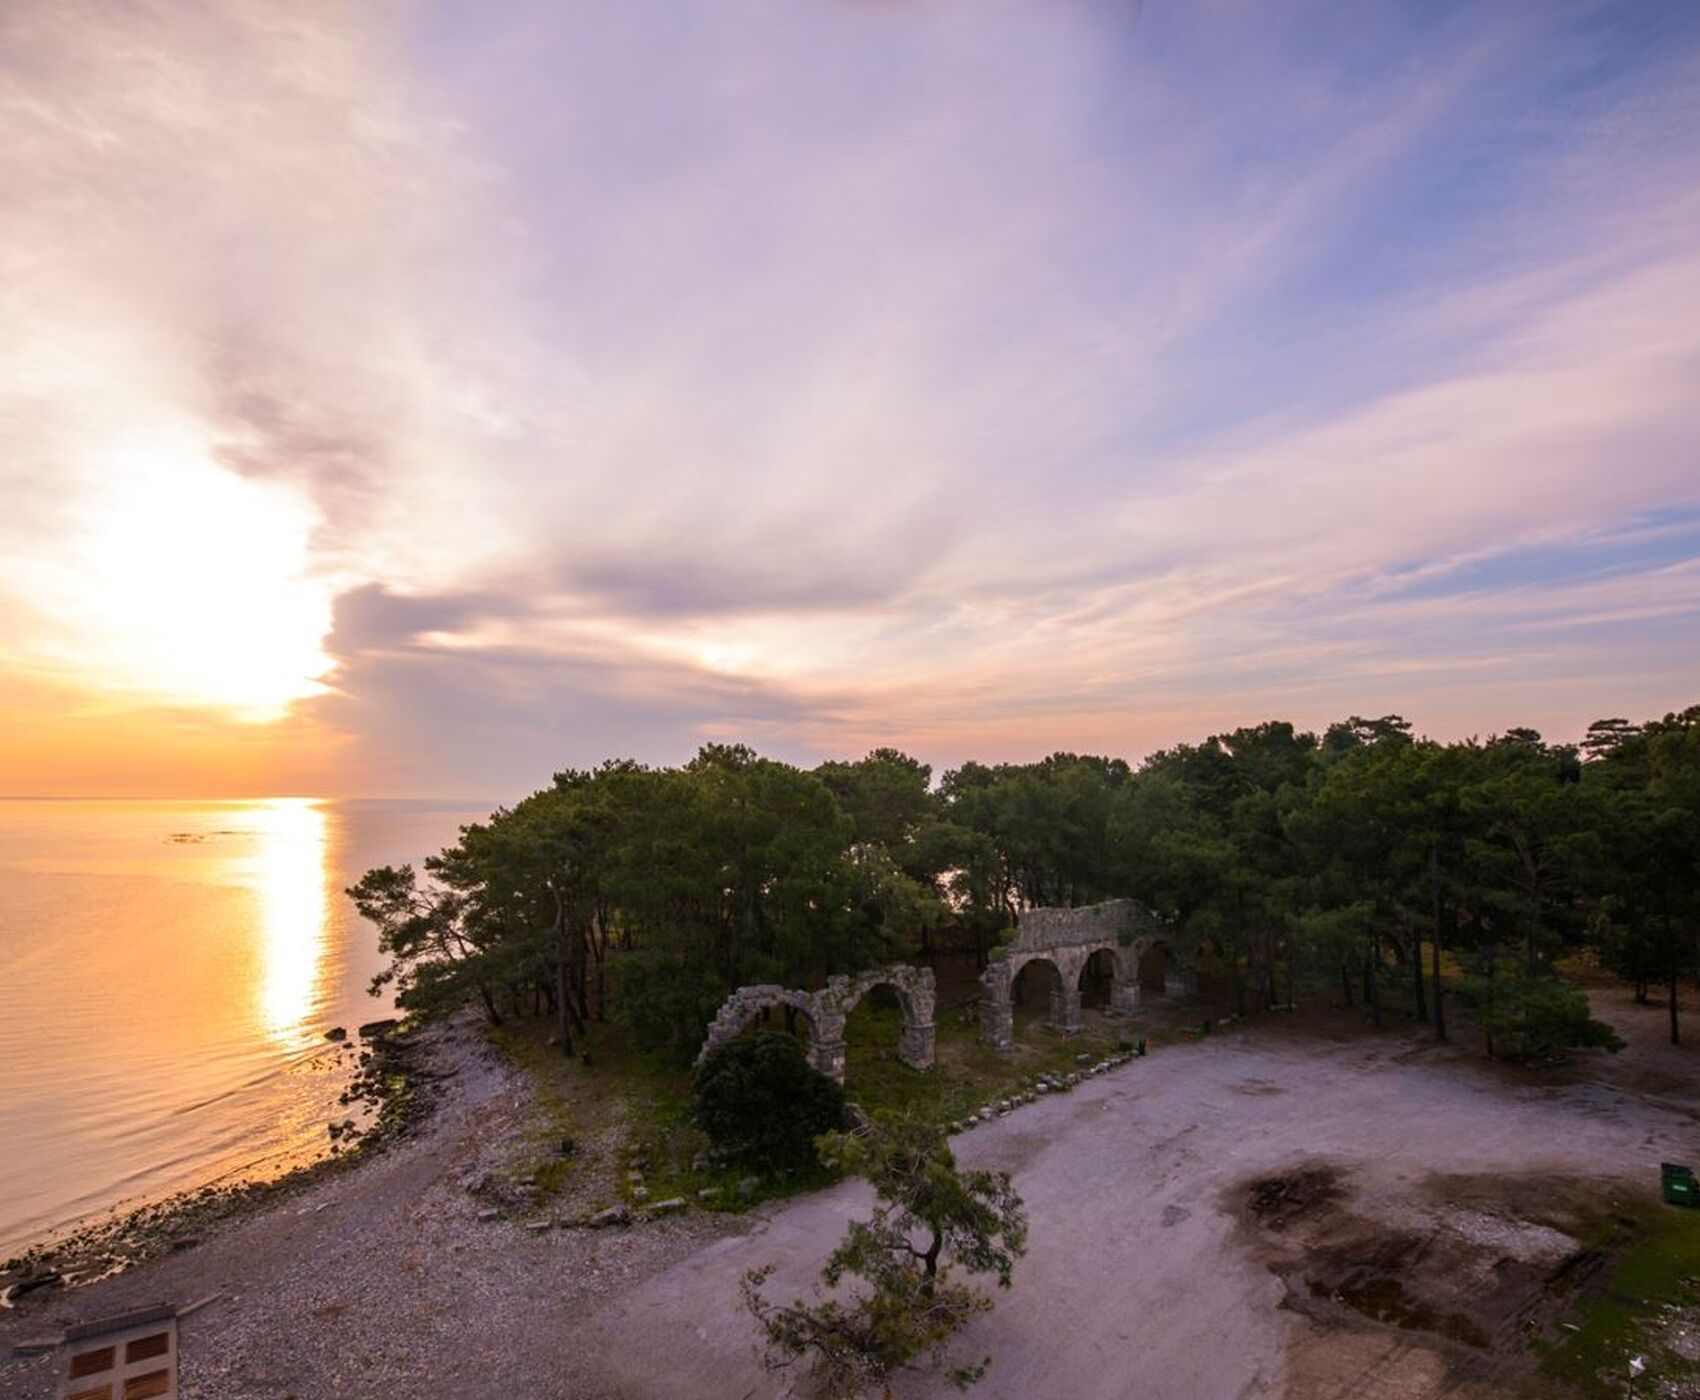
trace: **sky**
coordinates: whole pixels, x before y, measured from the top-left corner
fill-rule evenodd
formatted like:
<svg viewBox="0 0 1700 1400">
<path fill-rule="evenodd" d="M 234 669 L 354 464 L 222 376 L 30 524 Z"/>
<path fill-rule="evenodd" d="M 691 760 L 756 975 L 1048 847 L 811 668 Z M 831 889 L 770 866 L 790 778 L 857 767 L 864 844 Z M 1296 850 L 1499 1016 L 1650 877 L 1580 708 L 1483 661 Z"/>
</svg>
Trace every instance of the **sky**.
<svg viewBox="0 0 1700 1400">
<path fill-rule="evenodd" d="M 1400 712 L 1438 739 L 1530 726 L 1573 740 L 1594 717 L 1659 715 L 1700 697 L 1700 5 L 1669 3 L 1177 0 L 386 0 L 12 0 L 0 8 L 0 794 L 515 796 L 610 755 L 673 763 L 724 739 L 805 764 L 895 744 L 942 768 L 1070 750 L 1139 755 L 1247 722 Z"/>
</svg>

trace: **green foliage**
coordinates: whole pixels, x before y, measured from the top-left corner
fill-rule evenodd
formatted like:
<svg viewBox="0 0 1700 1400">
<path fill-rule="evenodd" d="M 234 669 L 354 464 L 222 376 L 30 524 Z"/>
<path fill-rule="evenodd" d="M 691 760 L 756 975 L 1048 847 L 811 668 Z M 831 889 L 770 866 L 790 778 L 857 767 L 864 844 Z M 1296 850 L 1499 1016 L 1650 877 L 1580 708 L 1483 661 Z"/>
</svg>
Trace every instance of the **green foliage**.
<svg viewBox="0 0 1700 1400">
<path fill-rule="evenodd" d="M 1590 1032 L 1544 990 L 1547 974 L 1585 944 L 1644 997 L 1660 986 L 1679 1040 L 1677 983 L 1700 965 L 1700 707 L 1641 723 L 1599 720 L 1580 748 L 1550 744 L 1531 728 L 1449 745 L 1415 737 L 1400 716 L 1350 717 L 1317 736 L 1276 720 L 1157 752 L 1136 770 L 1117 758 L 1059 753 L 1033 764 L 962 764 L 931 790 L 928 766 L 890 749 L 805 772 L 735 745 L 708 745 L 684 768 L 652 769 L 626 762 L 557 775 L 553 786 L 464 829 L 460 840 L 422 867 L 375 870 L 349 892 L 377 928 L 403 1007 L 432 1016 L 477 997 L 491 1019 L 547 1009 L 564 1052 L 596 1022 L 619 1021 L 643 1046 L 688 1063 L 723 997 L 749 982 L 818 988 L 826 978 L 953 945 L 996 960 L 1022 908 L 1132 896 L 1170 924 L 1172 950 L 1224 985 L 1239 1014 L 1318 995 L 1362 1008 L 1376 1025 L 1407 1014 L 1447 1037 L 1448 988 L 1439 971 L 1454 956 L 1488 961 L 1529 995 L 1469 995 L 1503 1043 L 1587 1043 Z"/>
<path fill-rule="evenodd" d="M 937 802 L 930 790 L 931 767 L 893 749 L 881 747 L 856 763 L 828 762 L 814 770 L 850 818 L 854 840 L 860 845 L 873 845 L 895 850 L 905 845 L 923 824 L 936 814 Z"/>
<path fill-rule="evenodd" d="M 925 766 L 885 749 L 857 765 L 828 766 L 854 808 L 848 811 L 827 781 L 739 746 L 709 745 L 682 769 L 651 769 L 625 761 L 556 775 L 553 785 L 462 830 L 460 841 L 424 863 L 423 878 L 410 869 L 373 871 L 350 891 L 393 961 L 379 984 L 396 983 L 404 1006 L 422 1015 L 444 1014 L 476 994 L 492 1022 L 543 1003 L 555 1019 L 557 1046 L 570 1055 L 589 1024 L 613 1017 L 637 1031 L 644 1044 L 689 1060 L 718 1004 L 739 984 L 768 981 L 798 986 L 890 961 L 923 942 L 948 913 L 940 888 L 909 836 L 934 810 Z"/>
<path fill-rule="evenodd" d="M 374 996 L 393 984 L 398 1006 L 411 1013 L 426 1016 L 442 1014 L 459 1006 L 474 990 L 484 992 L 492 1020 L 500 1019 L 488 997 L 488 971 L 493 940 L 464 896 L 434 883 L 422 883 L 412 866 L 374 868 L 347 891 L 360 913 L 379 929 L 379 950 L 390 958 L 389 965 L 372 980 L 370 990 Z"/>
<path fill-rule="evenodd" d="M 759 1032 L 730 1040 L 707 1055 L 692 1077 L 695 1121 L 722 1150 L 738 1160 L 768 1172 L 805 1168 L 815 1162 L 815 1139 L 838 1128 L 844 1120 L 844 1100 L 841 1086 L 809 1065 L 798 1042 L 788 1035 Z"/>
<path fill-rule="evenodd" d="M 1624 1043 L 1606 1024 L 1591 1017 L 1586 996 L 1573 986 L 1547 974 L 1531 976 L 1515 971 L 1491 977 L 1477 973 L 1464 978 L 1457 992 L 1484 1033 L 1494 1054 L 1511 1059 L 1548 1060 L 1576 1048 L 1622 1049 Z"/>
<path fill-rule="evenodd" d="M 870 1180 L 878 1202 L 870 1220 L 853 1222 L 827 1262 L 816 1296 L 784 1306 L 771 1303 L 760 1292 L 772 1269 L 754 1270 L 743 1278 L 744 1303 L 762 1326 L 769 1368 L 780 1369 L 808 1357 L 825 1391 L 836 1398 L 862 1395 L 923 1358 L 963 1388 L 982 1376 L 990 1360 L 950 1369 L 943 1360 L 944 1345 L 969 1318 L 991 1307 L 989 1298 L 955 1276 L 956 1272 L 994 1275 L 1000 1287 L 1008 1288 L 1015 1260 L 1025 1251 L 1027 1226 L 1023 1207 L 1007 1173 L 960 1170 L 942 1131 L 912 1118 L 879 1116 L 865 1136 L 830 1135 L 821 1142 L 823 1156 Z M 849 1278 L 856 1282 L 840 1296 L 830 1294 Z"/>
<path fill-rule="evenodd" d="M 970 762 L 942 777 L 940 789 L 946 822 L 983 837 L 977 848 L 963 852 L 973 863 L 957 882 L 956 894 L 997 927 L 1008 921 L 1008 914 L 1020 907 L 1091 902 L 1121 893 L 1117 854 L 1108 832 L 1119 795 L 1133 777 L 1128 763 L 1119 759 L 1058 753 L 1036 764 L 987 766 Z"/>
</svg>

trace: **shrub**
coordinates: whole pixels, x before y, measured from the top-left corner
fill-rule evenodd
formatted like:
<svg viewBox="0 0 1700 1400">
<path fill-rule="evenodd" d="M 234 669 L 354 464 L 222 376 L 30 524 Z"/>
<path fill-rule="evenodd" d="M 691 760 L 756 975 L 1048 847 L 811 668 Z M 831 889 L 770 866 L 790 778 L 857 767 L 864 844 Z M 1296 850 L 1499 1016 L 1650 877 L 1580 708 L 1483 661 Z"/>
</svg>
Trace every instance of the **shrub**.
<svg viewBox="0 0 1700 1400">
<path fill-rule="evenodd" d="M 1502 973 L 1494 978 L 1477 975 L 1466 977 L 1458 989 L 1459 997 L 1488 1039 L 1493 1054 L 1513 1059 L 1548 1060 L 1576 1048 L 1622 1049 L 1624 1043 L 1608 1025 L 1591 1017 L 1586 995 L 1572 985 L 1549 976 Z"/>
<path fill-rule="evenodd" d="M 727 1155 L 766 1170 L 810 1165 L 815 1162 L 814 1138 L 844 1125 L 844 1098 L 841 1086 L 809 1065 L 798 1042 L 790 1036 L 765 1031 L 731 1040 L 712 1051 L 698 1067 L 693 1080 L 695 1121 Z"/>
<path fill-rule="evenodd" d="M 815 1296 L 782 1306 L 761 1293 L 772 1266 L 745 1274 L 742 1299 L 765 1333 L 765 1365 L 778 1371 L 808 1357 L 825 1392 L 832 1397 L 857 1397 L 873 1390 L 889 1395 L 888 1382 L 900 1370 L 929 1364 L 961 1388 L 981 1378 L 991 1359 L 953 1368 L 944 1357 L 947 1343 L 968 1320 L 992 1307 L 988 1297 L 958 1279 L 955 1272 L 993 1275 L 1000 1287 L 1009 1288 L 1014 1261 L 1025 1252 L 1027 1225 L 1023 1205 L 1007 1173 L 961 1170 L 941 1129 L 916 1119 L 880 1115 L 864 1137 L 833 1135 L 822 1142 L 829 1155 L 873 1184 L 877 1201 L 871 1220 L 853 1222 L 827 1263 Z"/>
</svg>

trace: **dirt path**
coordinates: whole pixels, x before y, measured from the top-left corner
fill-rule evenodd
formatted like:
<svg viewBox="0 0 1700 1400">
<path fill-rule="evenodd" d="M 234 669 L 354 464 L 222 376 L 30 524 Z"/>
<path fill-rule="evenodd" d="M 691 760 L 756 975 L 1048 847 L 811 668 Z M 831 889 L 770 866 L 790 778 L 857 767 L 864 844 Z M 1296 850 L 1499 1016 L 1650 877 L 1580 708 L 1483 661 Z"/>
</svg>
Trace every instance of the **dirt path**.
<svg viewBox="0 0 1700 1400">
<path fill-rule="evenodd" d="M 1032 1243 L 1012 1291 L 962 1338 L 961 1360 L 994 1354 L 993 1369 L 974 1393 L 988 1400 L 1062 1394 L 1082 1400 L 1215 1400 L 1268 1394 L 1328 1400 L 1510 1393 L 1497 1381 L 1474 1390 L 1451 1373 L 1446 1350 L 1388 1328 L 1320 1326 L 1281 1306 L 1285 1286 L 1244 1222 L 1245 1183 L 1323 1165 L 1340 1176 L 1350 1210 L 1425 1242 L 1438 1236 L 1457 1207 L 1434 1189 L 1435 1179 L 1507 1174 L 1645 1192 L 1662 1157 L 1693 1158 L 1700 1144 L 1691 1115 L 1599 1082 L 1520 1083 L 1493 1067 L 1393 1037 L 1333 1045 L 1262 1030 L 1232 1033 L 1138 1061 L 1063 1098 L 1043 1100 L 958 1141 L 964 1162 L 1011 1170 L 1030 1210 Z M 607 1306 L 595 1320 L 606 1388 L 614 1396 L 779 1396 L 785 1385 L 753 1364 L 749 1324 L 736 1307 L 736 1279 L 747 1268 L 775 1261 L 774 1292 L 804 1287 L 847 1219 L 866 1204 L 864 1188 L 852 1183 L 775 1212 L 755 1234 L 714 1243 Z M 1518 1229 L 1489 1205 L 1466 1218 L 1510 1238 L 1491 1241 L 1497 1254 L 1543 1244 L 1534 1228 Z M 941 1392 L 924 1382 L 899 1387 L 904 1396 Z"/>
<path fill-rule="evenodd" d="M 1012 1170 L 1031 1211 L 1032 1245 L 1012 1291 L 964 1337 L 960 1357 L 996 1356 L 978 1396 L 1196 1400 L 1265 1395 L 1307 1400 L 1399 1400 L 1515 1393 L 1458 1378 L 1445 1347 L 1422 1335 L 1350 1320 L 1328 1296 L 1298 1311 L 1282 1304 L 1321 1250 L 1361 1248 L 1363 1222 L 1401 1245 L 1397 1269 L 1469 1269 L 1472 1241 L 1543 1268 L 1549 1236 L 1468 1195 L 1475 1180 L 1539 1178 L 1571 1192 L 1647 1191 L 1662 1158 L 1700 1159 L 1693 1051 L 1659 1046 L 1648 1013 L 1628 1011 L 1638 1033 L 1622 1060 L 1555 1075 L 1519 1075 L 1397 1035 L 1332 1039 L 1276 1026 L 1239 1030 L 1164 1051 L 958 1139 L 964 1161 Z M 736 1287 L 745 1268 L 777 1262 L 774 1291 L 803 1289 L 867 1192 L 856 1182 L 740 1219 L 693 1213 L 628 1230 L 527 1230 L 525 1219 L 484 1220 L 471 1181 L 508 1170 L 533 1123 L 526 1082 L 468 1036 L 439 1049 L 452 1076 L 443 1105 L 422 1133 L 356 1170 L 316 1184 L 186 1250 L 90 1288 L 31 1297 L 0 1319 L 0 1396 L 44 1400 L 52 1394 L 52 1359 L 10 1357 L 14 1342 L 138 1304 L 222 1295 L 183 1324 L 184 1395 L 192 1400 L 297 1400 L 413 1394 L 549 1400 L 781 1396 L 786 1381 L 761 1372 Z M 1249 1183 L 1318 1170 L 1331 1174 L 1329 1214 L 1281 1197 L 1279 1228 L 1247 1209 Z M 915 1380 L 899 1388 L 908 1397 L 952 1392 Z"/>
</svg>

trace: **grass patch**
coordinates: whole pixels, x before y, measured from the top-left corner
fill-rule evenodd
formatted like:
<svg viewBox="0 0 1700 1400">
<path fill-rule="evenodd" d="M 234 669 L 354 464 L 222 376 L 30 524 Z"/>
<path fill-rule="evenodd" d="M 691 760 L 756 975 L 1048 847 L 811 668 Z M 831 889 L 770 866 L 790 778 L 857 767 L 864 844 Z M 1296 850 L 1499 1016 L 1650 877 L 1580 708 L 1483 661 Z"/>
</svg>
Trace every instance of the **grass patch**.
<svg viewBox="0 0 1700 1400">
<path fill-rule="evenodd" d="M 595 1095 L 586 1095 L 573 1080 L 577 1062 L 567 1059 L 546 1043 L 551 1025 L 541 1020 L 509 1021 L 500 1027 L 485 1027 L 487 1039 L 526 1073 L 534 1088 L 534 1118 L 527 1135 L 528 1154 L 520 1166 L 536 1180 L 533 1192 L 536 1204 L 546 1203 L 570 1185 L 585 1166 L 581 1145 L 605 1126 Z M 569 1154 L 561 1149 L 569 1140 L 575 1149 Z"/>
<path fill-rule="evenodd" d="M 1636 1393 L 1650 1396 L 1678 1392 L 1661 1388 L 1661 1383 L 1700 1378 L 1700 1349 L 1676 1346 L 1679 1332 L 1694 1333 L 1700 1322 L 1700 1212 L 1648 1201 L 1628 1204 L 1590 1230 L 1584 1244 L 1617 1252 L 1616 1261 L 1591 1296 L 1581 1303 L 1557 1345 L 1539 1345 L 1544 1369 L 1588 1397 L 1617 1397 L 1624 1394 L 1627 1360 L 1637 1354 L 1646 1357 L 1647 1374 L 1636 1382 Z"/>
<path fill-rule="evenodd" d="M 940 1017 L 935 1034 L 935 1068 L 916 1072 L 896 1058 L 902 1018 L 897 1008 L 862 1003 L 847 1020 L 846 1096 L 870 1115 L 884 1111 L 906 1112 L 943 1126 L 963 1120 L 986 1104 L 1029 1084 L 1041 1074 L 1077 1069 L 1076 1057 L 1084 1053 L 1096 1058 L 1142 1033 L 1133 1022 L 1116 1022 L 1114 1031 L 1093 1022 L 1077 1035 L 1064 1037 L 1044 1028 L 1039 1013 L 1017 1013 L 1015 1052 L 1002 1054 L 980 1043 L 978 1026 Z"/>
<path fill-rule="evenodd" d="M 733 1211 L 821 1187 L 838 1178 L 829 1168 L 772 1175 L 711 1160 L 709 1140 L 692 1121 L 690 1068 L 637 1047 L 624 1026 L 597 1024 L 583 1042 L 589 1053 L 569 1058 L 548 1043 L 554 1027 L 549 1018 L 511 1020 L 486 1032 L 492 1044 L 525 1071 L 535 1086 L 538 1118 L 522 1174 L 534 1177 L 538 1205 L 597 1169 L 609 1178 L 601 1195 L 638 1206 L 678 1196 L 702 1208 Z M 977 1019 L 941 1014 L 936 1029 L 936 1067 L 917 1072 L 897 1059 L 902 1017 L 896 1005 L 879 1005 L 877 998 L 859 1005 L 847 1024 L 846 1096 L 865 1112 L 901 1111 L 944 1126 L 963 1120 L 984 1106 L 1030 1086 L 1040 1074 L 1076 1070 L 1078 1055 L 1097 1058 L 1144 1034 L 1155 1044 L 1161 1037 L 1135 1021 L 1103 1022 L 1091 1015 L 1083 1032 L 1065 1037 L 1043 1027 L 1041 1013 L 1017 1011 L 1015 1052 L 1003 1055 L 980 1043 Z M 580 1144 L 580 1152 L 564 1157 L 558 1148 L 565 1137 Z M 593 1160 L 592 1144 L 603 1143 L 601 1162 Z"/>
<path fill-rule="evenodd" d="M 549 1018 L 524 1018 L 487 1030 L 491 1043 L 527 1073 L 534 1086 L 540 1121 L 531 1135 L 535 1146 L 525 1172 L 535 1177 L 537 1205 L 575 1181 L 575 1173 L 597 1173 L 608 1178 L 595 1204 L 622 1202 L 637 1208 L 677 1196 L 704 1208 L 739 1211 L 765 1200 L 817 1187 L 834 1179 L 826 1173 L 760 1176 L 746 1169 L 705 1162 L 710 1142 L 691 1120 L 691 1076 L 689 1068 L 636 1046 L 625 1026 L 598 1023 L 580 1043 L 582 1053 L 568 1058 L 548 1043 L 555 1027 Z M 564 1137 L 573 1137 L 580 1150 L 571 1157 L 562 1157 L 558 1146 Z"/>
</svg>

